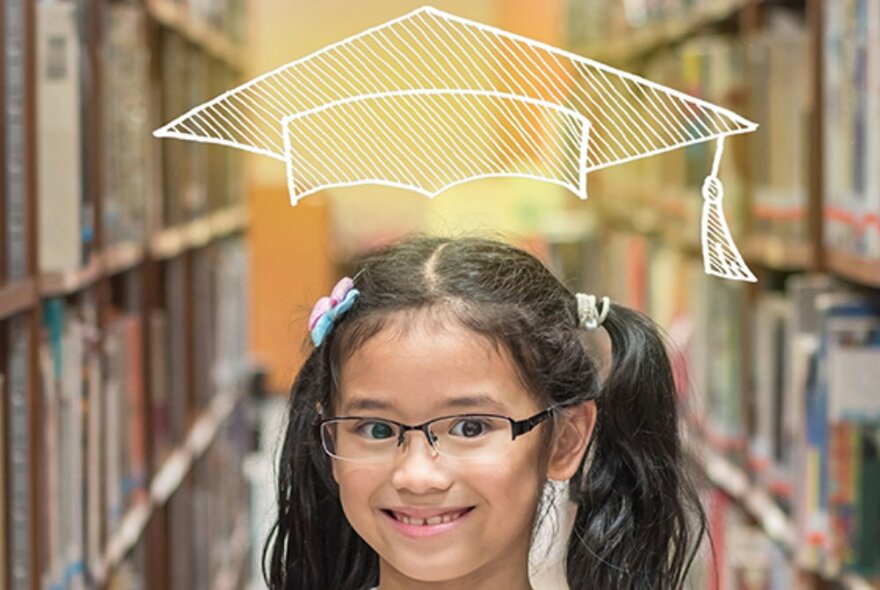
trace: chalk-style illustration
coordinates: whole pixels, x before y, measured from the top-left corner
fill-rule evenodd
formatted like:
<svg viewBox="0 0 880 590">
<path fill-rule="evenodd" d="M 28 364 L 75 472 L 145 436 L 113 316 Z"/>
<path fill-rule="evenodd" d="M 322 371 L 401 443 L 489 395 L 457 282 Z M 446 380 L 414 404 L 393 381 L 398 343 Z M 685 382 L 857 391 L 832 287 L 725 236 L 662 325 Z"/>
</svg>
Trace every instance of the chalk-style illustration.
<svg viewBox="0 0 880 590">
<path fill-rule="evenodd" d="M 732 239 L 723 214 L 723 188 L 717 174 L 726 136 L 754 131 L 758 125 L 722 107 L 570 52 L 427 6 L 329 46 L 258 77 L 196 107 L 154 132 L 154 136 L 220 144 L 273 157 L 285 163 L 291 203 L 322 189 L 370 183 L 407 188 L 432 197 L 459 183 L 490 176 L 518 176 L 559 184 L 585 200 L 588 172 L 713 139 L 717 145 L 713 167 L 702 188 L 704 201 L 701 232 L 705 273 L 729 279 L 755 281 Z"/>
</svg>

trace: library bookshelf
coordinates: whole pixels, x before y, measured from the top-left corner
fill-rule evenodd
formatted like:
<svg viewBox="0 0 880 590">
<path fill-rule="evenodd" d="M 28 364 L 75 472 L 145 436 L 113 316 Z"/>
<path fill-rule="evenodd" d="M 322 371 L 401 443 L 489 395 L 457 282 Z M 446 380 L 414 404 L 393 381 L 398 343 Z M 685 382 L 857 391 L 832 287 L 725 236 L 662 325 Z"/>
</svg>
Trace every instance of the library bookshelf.
<svg viewBox="0 0 880 590">
<path fill-rule="evenodd" d="M 231 150 L 156 141 L 151 134 L 163 121 L 237 83 L 242 73 L 244 2 L 233 0 L 202 2 L 97 0 L 48 2 L 9 0 L 0 7 L 0 43 L 3 59 L 0 99 L 0 159 L 4 166 L 0 191 L 0 572 L 0 587 L 21 590 L 49 587 L 92 588 L 243 588 L 250 547 L 247 490 L 241 467 L 252 438 L 248 409 L 253 368 L 247 348 L 248 220 L 240 155 Z"/>
<path fill-rule="evenodd" d="M 872 2 L 832 3 L 804 0 L 780 3 L 757 0 L 701 0 L 659 4 L 630 11 L 613 3 L 569 3 L 567 18 L 569 46 L 574 51 L 733 109 L 761 125 L 756 133 L 731 141 L 720 174 L 727 190 L 725 205 L 733 233 L 759 284 L 737 285 L 704 276 L 699 250 L 700 186 L 712 154 L 697 147 L 599 172 L 592 177 L 590 206 L 571 205 L 572 211 L 597 217 L 583 236 L 550 243 L 551 259 L 567 261 L 560 270 L 566 276 L 580 277 L 588 289 L 599 281 L 612 299 L 647 312 L 669 333 L 682 401 L 687 409 L 686 450 L 703 485 L 720 563 L 695 576 L 693 588 L 880 589 L 880 567 L 875 470 L 880 409 L 870 376 L 861 383 L 847 379 L 847 372 L 869 375 L 880 358 L 880 177 L 876 172 L 880 149 L 880 85 L 880 13 Z M 593 261 L 572 252 L 602 251 L 602 272 L 588 271 Z"/>
</svg>

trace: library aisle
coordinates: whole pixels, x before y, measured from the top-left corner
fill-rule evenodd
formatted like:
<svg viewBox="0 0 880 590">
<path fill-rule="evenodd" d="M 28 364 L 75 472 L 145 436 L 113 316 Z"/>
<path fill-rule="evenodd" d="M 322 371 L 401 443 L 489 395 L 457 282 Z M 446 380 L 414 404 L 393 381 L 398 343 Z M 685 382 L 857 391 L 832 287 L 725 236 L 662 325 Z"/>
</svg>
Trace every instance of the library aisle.
<svg viewBox="0 0 880 590">
<path fill-rule="evenodd" d="M 760 125 L 756 132 L 729 138 L 718 176 L 725 182 L 725 219 L 758 283 L 731 282 L 704 274 L 700 248 L 701 183 L 712 166 L 714 143 L 692 145 L 589 174 L 589 199 L 583 201 L 561 186 L 526 178 L 491 177 L 460 184 L 431 199 L 412 191 L 370 184 L 321 190 L 291 207 L 285 166 L 275 159 L 222 145 L 153 137 L 153 131 L 208 100 L 291 61 L 420 8 L 421 0 L 5 0 L 0 6 L 0 428 L 0 590 L 135 589 L 262 589 L 261 551 L 273 519 L 277 452 L 288 390 L 310 347 L 306 323 L 313 303 L 350 271 L 353 256 L 411 232 L 498 235 L 541 256 L 573 291 L 594 292 L 649 314 L 670 338 L 688 462 L 708 514 L 714 549 L 703 546 L 685 586 L 691 590 L 880 590 L 880 2 L 864 0 L 436 0 L 435 8 L 588 57 L 738 113 Z M 255 113 L 275 98 L 253 91 Z M 537 590 L 565 590 L 545 577 L 534 584 Z"/>
</svg>

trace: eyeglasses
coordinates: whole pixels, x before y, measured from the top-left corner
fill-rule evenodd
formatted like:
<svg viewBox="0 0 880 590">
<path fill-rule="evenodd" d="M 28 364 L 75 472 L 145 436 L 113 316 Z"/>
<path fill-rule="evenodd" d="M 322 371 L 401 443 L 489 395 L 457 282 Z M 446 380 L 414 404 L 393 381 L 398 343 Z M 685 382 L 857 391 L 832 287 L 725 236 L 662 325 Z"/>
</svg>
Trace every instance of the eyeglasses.
<svg viewBox="0 0 880 590">
<path fill-rule="evenodd" d="M 328 455 L 338 459 L 362 462 L 381 462 L 390 460 L 404 441 L 406 431 L 421 431 L 425 436 L 431 448 L 440 454 L 458 459 L 493 459 L 501 457 L 510 451 L 516 438 L 529 432 L 551 415 L 556 408 L 551 407 L 523 420 L 518 420 L 505 416 L 493 414 L 465 414 L 439 417 L 417 425 L 408 425 L 393 420 L 375 417 L 340 417 L 321 420 L 318 425 L 323 448 Z"/>
</svg>

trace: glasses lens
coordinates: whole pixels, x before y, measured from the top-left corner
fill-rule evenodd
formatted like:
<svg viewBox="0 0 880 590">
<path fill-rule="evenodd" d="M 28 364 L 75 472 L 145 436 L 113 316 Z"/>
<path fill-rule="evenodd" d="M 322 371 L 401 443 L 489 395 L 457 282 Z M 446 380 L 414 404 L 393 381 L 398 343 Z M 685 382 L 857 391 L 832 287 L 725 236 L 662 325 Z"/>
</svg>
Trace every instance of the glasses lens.
<svg viewBox="0 0 880 590">
<path fill-rule="evenodd" d="M 433 423 L 431 429 L 436 441 L 435 446 L 440 453 L 453 457 L 465 459 L 490 459 L 502 456 L 510 450 L 513 441 L 510 421 L 505 419 L 491 416 L 479 415 L 462 415 L 441 420 Z"/>
<path fill-rule="evenodd" d="M 399 427 L 393 423 L 371 418 L 357 418 L 349 419 L 345 418 L 324 423 L 322 430 L 322 441 L 326 452 L 332 456 L 342 459 L 365 461 L 383 460 L 393 453 L 397 445 Z"/>
</svg>

